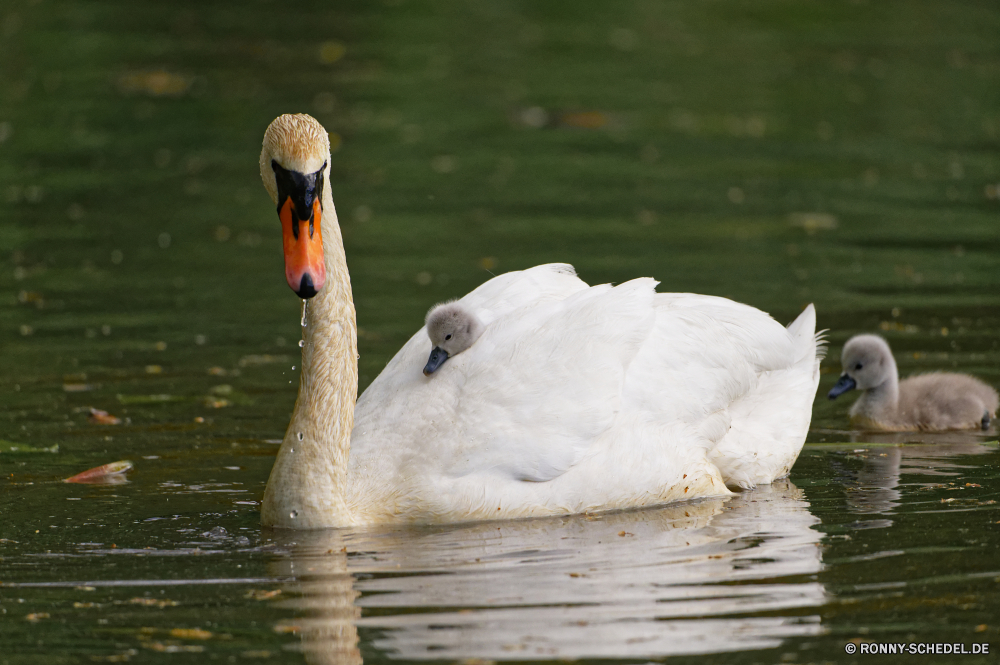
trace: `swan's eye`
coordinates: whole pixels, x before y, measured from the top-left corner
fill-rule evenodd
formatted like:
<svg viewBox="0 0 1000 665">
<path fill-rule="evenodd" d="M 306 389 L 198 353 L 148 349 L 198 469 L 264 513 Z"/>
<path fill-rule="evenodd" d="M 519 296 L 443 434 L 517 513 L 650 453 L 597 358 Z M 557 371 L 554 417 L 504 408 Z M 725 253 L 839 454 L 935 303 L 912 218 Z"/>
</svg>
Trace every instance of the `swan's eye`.
<svg viewBox="0 0 1000 665">
<path fill-rule="evenodd" d="M 451 339 L 452 338 L 452 334 L 447 334 L 445 337 L 445 339 L 446 341 Z"/>
<path fill-rule="evenodd" d="M 857 363 L 854 368 L 856 370 L 861 370 L 863 366 L 862 363 Z"/>
</svg>

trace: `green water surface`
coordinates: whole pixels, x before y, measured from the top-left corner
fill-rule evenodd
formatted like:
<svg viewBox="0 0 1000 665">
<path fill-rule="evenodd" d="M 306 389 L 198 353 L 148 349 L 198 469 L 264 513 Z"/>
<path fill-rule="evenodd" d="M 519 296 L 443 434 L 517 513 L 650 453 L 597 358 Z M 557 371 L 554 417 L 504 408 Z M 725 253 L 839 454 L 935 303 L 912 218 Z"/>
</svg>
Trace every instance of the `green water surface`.
<svg viewBox="0 0 1000 665">
<path fill-rule="evenodd" d="M 956 369 L 1000 385 L 1000 6 L 990 1 L 487 2 L 126 2 L 122 0 L 6 0 L 0 7 L 0 664 L 119 662 L 461 662 L 578 660 L 767 663 L 863 662 L 845 646 L 873 642 L 991 644 L 991 656 L 963 656 L 961 663 L 991 662 L 1000 651 L 1000 460 L 996 431 L 934 435 L 876 435 L 847 428 L 849 396 L 828 403 L 842 343 L 854 333 L 881 332 L 894 347 L 901 373 Z M 757 306 L 786 323 L 811 301 L 830 340 L 809 440 L 789 480 L 735 497 L 624 514 L 447 527 L 285 534 L 261 530 L 258 504 L 296 393 L 300 303 L 283 280 L 279 222 L 258 180 L 257 157 L 266 124 L 284 112 L 311 112 L 333 133 L 332 187 L 345 239 L 358 313 L 361 387 L 367 386 L 438 301 L 462 295 L 496 273 L 553 261 L 571 262 L 591 284 L 654 275 L 664 290 L 718 294 Z M 123 484 L 77 485 L 58 480 L 124 458 L 136 466 Z M 91 423 L 91 408 L 122 420 L 118 425 Z M 905 662 L 950 662 L 947 656 L 905 656 Z"/>
</svg>

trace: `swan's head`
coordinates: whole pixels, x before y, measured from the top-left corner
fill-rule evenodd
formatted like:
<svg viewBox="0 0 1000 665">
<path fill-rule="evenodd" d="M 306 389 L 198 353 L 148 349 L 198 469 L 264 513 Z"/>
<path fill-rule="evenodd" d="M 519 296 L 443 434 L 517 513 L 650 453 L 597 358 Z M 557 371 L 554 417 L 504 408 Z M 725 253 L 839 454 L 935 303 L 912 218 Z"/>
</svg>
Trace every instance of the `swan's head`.
<svg viewBox="0 0 1000 665">
<path fill-rule="evenodd" d="M 428 313 L 426 319 L 427 332 L 434 347 L 422 372 L 428 376 L 437 370 L 449 358 L 467 349 L 479 338 L 483 331 L 483 325 L 473 312 L 458 302 L 448 302 L 433 307 Z"/>
<path fill-rule="evenodd" d="M 876 388 L 896 377 L 897 369 L 888 343 L 877 335 L 858 335 L 847 341 L 842 352 L 842 376 L 828 395 L 831 400 L 842 394 L 855 388 L 862 391 Z"/>
<path fill-rule="evenodd" d="M 310 298 L 321 290 L 325 282 L 326 274 L 321 233 L 321 220 L 323 213 L 323 189 L 328 178 L 330 149 L 328 132 L 313 117 L 304 114 L 290 115 L 286 114 L 274 119 L 265 132 L 260 160 L 260 171 L 264 186 L 275 204 L 282 225 L 286 278 L 293 291 L 302 298 Z"/>
</svg>

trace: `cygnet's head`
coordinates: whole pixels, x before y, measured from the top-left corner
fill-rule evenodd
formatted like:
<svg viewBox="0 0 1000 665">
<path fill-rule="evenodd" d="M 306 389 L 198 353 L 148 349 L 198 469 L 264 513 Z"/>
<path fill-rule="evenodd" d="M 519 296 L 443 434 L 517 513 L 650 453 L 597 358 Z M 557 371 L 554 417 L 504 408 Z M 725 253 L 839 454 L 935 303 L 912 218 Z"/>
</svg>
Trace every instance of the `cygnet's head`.
<svg viewBox="0 0 1000 665">
<path fill-rule="evenodd" d="M 426 327 L 428 335 L 434 347 L 422 372 L 428 376 L 437 370 L 449 358 L 469 348 L 483 332 L 483 325 L 473 312 L 459 302 L 453 301 L 435 306 L 428 313 L 426 319 Z"/>
<path fill-rule="evenodd" d="M 866 334 L 853 337 L 845 345 L 842 352 L 842 376 L 828 395 L 831 400 L 842 394 L 855 388 L 864 391 L 879 387 L 889 381 L 897 378 L 897 368 L 888 343 L 879 336 Z"/>
</svg>

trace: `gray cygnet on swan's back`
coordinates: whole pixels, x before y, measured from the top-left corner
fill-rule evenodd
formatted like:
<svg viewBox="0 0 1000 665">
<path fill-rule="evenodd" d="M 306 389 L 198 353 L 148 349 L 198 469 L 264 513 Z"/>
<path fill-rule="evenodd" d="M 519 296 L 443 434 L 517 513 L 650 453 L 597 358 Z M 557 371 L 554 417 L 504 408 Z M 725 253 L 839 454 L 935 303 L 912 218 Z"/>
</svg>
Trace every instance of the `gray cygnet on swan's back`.
<svg viewBox="0 0 1000 665">
<path fill-rule="evenodd" d="M 925 431 L 988 428 L 998 409 L 998 392 L 978 379 L 964 374 L 937 372 L 910 377 L 900 383 L 896 366 L 889 344 L 877 335 L 858 335 L 847 341 L 842 352 L 842 376 L 828 395 L 831 400 L 855 387 L 863 393 L 850 410 L 851 421 L 857 425 L 892 431 Z"/>
<path fill-rule="evenodd" d="M 434 347 L 422 372 L 428 376 L 437 371 L 447 359 L 469 348 L 483 332 L 483 325 L 473 312 L 459 302 L 453 301 L 434 306 L 428 313 L 426 319 L 427 332 Z"/>
</svg>

